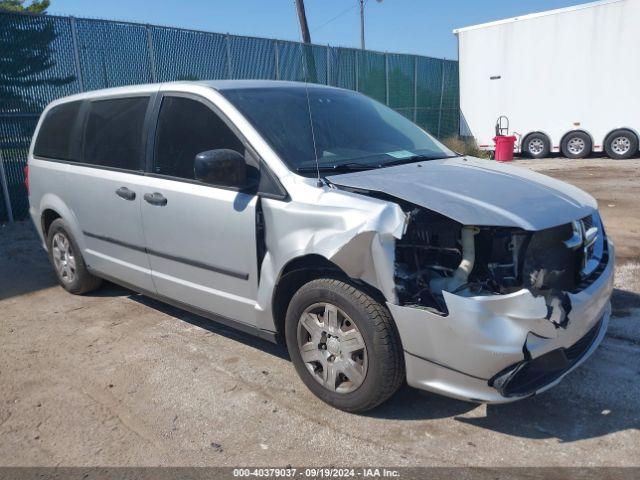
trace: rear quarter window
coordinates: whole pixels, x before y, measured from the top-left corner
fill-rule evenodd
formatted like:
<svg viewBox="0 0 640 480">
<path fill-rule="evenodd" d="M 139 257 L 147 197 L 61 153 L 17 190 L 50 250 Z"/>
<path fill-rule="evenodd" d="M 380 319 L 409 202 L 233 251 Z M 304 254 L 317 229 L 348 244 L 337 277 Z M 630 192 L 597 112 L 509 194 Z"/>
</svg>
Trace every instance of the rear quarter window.
<svg viewBox="0 0 640 480">
<path fill-rule="evenodd" d="M 80 110 L 81 102 L 77 101 L 62 104 L 54 107 L 48 111 L 39 130 L 34 149 L 34 156 L 62 160 L 78 160 L 77 155 L 79 148 L 79 139 L 75 134 L 76 128 L 76 124 Z"/>
<path fill-rule="evenodd" d="M 150 97 L 133 97 L 131 98 L 123 98 L 100 100 L 90 102 L 85 129 L 84 141 L 83 162 L 87 164 L 131 170 L 142 170 L 144 121 Z"/>
</svg>

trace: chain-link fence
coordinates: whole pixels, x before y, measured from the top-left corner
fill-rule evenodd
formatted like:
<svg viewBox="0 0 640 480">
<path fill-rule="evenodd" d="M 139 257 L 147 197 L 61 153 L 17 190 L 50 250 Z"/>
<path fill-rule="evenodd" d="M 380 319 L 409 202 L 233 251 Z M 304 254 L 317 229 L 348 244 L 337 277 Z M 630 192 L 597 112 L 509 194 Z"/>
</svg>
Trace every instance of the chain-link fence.
<svg viewBox="0 0 640 480">
<path fill-rule="evenodd" d="M 315 45 L 308 46 L 295 42 L 240 36 L 124 22 L 0 12 L 0 197 L 0 221 L 27 218 L 28 204 L 24 182 L 24 169 L 30 140 L 41 110 L 54 99 L 82 91 L 133 84 L 179 80 L 230 79 L 244 78 L 307 81 L 357 90 L 390 106 L 440 138 L 458 134 L 459 125 L 458 62 L 435 58 Z"/>
</svg>

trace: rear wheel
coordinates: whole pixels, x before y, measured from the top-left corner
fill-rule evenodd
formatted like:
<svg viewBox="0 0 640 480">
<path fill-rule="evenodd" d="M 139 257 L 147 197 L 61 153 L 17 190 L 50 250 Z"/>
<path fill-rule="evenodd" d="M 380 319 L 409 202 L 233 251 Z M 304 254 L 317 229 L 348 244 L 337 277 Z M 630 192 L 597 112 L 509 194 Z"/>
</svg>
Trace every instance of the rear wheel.
<svg viewBox="0 0 640 480">
<path fill-rule="evenodd" d="M 309 389 L 322 400 L 335 407 L 349 412 L 361 412 L 375 407 L 386 400 L 394 393 L 404 380 L 404 367 L 402 350 L 395 326 L 387 309 L 367 294 L 347 282 L 330 278 L 321 278 L 310 282 L 299 289 L 292 299 L 288 308 L 285 326 L 286 341 L 290 356 L 298 374 Z"/>
<path fill-rule="evenodd" d="M 58 218 L 52 222 L 49 228 L 47 236 L 47 243 L 49 256 L 59 282 L 61 286 L 71 293 L 76 294 L 82 294 L 98 288 L 101 283 L 101 279 L 91 274 L 87 269 L 79 248 L 69 231 L 68 227 L 62 219 Z"/>
<path fill-rule="evenodd" d="M 546 135 L 539 133 L 534 133 L 527 136 L 522 146 L 522 153 L 531 158 L 538 159 L 547 157 L 550 152 L 550 144 Z"/>
<path fill-rule="evenodd" d="M 619 130 L 611 133 L 606 139 L 604 147 L 608 156 L 613 159 L 627 159 L 637 153 L 638 149 L 638 138 L 632 132 L 625 130 Z"/>
<path fill-rule="evenodd" d="M 592 143 L 590 138 L 586 133 L 579 131 L 569 133 L 565 136 L 561 144 L 561 149 L 564 156 L 568 158 L 577 159 L 581 159 L 586 157 L 592 152 Z"/>
</svg>

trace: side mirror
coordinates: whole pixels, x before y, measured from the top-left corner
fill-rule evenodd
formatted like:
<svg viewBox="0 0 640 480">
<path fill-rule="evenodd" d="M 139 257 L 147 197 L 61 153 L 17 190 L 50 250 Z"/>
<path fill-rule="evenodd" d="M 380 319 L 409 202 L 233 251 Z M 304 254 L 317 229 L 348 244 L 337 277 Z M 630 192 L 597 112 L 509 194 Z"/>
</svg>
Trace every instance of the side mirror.
<svg viewBox="0 0 640 480">
<path fill-rule="evenodd" d="M 196 155 L 194 163 L 194 178 L 204 183 L 221 186 L 240 188 L 248 187 L 247 174 L 247 166 L 244 157 L 237 151 L 226 149 L 217 149 L 202 152 Z"/>
</svg>

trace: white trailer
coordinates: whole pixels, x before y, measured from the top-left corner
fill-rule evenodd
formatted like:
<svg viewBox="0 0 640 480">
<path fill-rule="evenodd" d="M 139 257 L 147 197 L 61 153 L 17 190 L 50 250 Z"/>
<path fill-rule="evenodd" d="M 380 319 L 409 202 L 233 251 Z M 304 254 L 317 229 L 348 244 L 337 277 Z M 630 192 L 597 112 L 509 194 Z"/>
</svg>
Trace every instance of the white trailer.
<svg viewBox="0 0 640 480">
<path fill-rule="evenodd" d="M 460 69 L 460 97 L 462 117 L 462 130 L 475 137 L 479 148 L 492 151 L 496 120 L 504 114 L 510 121 L 510 133 L 517 136 L 515 151 L 537 158 L 545 157 L 551 152 L 560 152 L 570 158 L 583 158 L 591 153 L 605 151 L 611 158 L 626 158 L 637 155 L 640 123 L 640 0 L 604 0 L 572 7 L 532 14 L 454 30 L 458 38 Z"/>
</svg>

